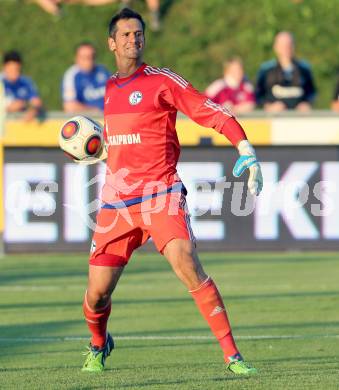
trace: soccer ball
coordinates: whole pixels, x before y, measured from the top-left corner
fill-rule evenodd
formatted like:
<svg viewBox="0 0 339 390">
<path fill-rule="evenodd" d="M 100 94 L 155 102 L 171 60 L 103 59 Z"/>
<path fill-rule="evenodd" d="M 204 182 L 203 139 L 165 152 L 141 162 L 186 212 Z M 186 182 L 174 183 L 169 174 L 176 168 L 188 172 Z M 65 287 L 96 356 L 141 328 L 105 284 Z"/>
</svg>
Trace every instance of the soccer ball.
<svg viewBox="0 0 339 390">
<path fill-rule="evenodd" d="M 102 154 L 104 147 L 103 128 L 101 124 L 91 119 L 84 116 L 78 115 L 67 121 L 62 127 L 59 136 L 59 143 L 60 147 L 65 153 L 65 154 L 76 162 L 95 163 Z"/>
</svg>

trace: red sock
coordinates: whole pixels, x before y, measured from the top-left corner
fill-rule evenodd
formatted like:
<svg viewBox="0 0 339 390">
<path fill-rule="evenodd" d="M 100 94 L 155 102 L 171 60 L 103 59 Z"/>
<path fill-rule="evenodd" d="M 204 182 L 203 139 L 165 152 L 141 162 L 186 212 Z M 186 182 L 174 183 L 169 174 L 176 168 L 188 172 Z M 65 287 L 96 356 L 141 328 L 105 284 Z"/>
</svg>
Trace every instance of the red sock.
<svg viewBox="0 0 339 390">
<path fill-rule="evenodd" d="M 232 335 L 231 327 L 229 322 L 224 304 L 222 298 L 219 293 L 217 288 L 212 279 L 209 278 L 204 282 L 195 290 L 190 291 L 202 315 L 208 323 L 212 332 L 218 340 L 224 353 L 225 361 L 229 357 L 239 353 Z"/>
<path fill-rule="evenodd" d="M 83 306 L 83 310 L 86 321 L 89 329 L 92 335 L 91 342 L 92 345 L 101 348 L 105 346 L 106 340 L 107 323 L 111 310 L 111 300 L 107 306 L 99 311 L 93 311 L 89 306 L 87 302 L 87 292 L 84 298 Z"/>
</svg>

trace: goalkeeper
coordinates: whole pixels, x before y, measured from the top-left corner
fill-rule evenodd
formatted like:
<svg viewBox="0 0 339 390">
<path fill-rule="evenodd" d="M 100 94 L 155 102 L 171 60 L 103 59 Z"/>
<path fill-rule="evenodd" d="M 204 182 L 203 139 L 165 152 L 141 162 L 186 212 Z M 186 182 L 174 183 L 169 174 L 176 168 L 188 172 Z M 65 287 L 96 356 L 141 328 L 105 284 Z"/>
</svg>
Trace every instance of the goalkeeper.
<svg viewBox="0 0 339 390">
<path fill-rule="evenodd" d="M 227 137 L 238 150 L 240 155 L 233 172 L 237 176 L 249 168 L 248 188 L 253 195 L 259 195 L 262 188 L 262 178 L 259 164 L 241 126 L 227 109 L 214 103 L 194 89 L 190 83 L 168 68 L 157 68 L 145 64 L 142 59 L 145 43 L 145 23 L 140 15 L 129 9 L 124 9 L 110 21 L 108 44 L 109 50 L 114 54 L 117 72 L 107 81 L 104 112 L 107 153 L 107 172 L 102 194 L 102 207 L 98 214 L 89 263 L 89 280 L 83 306 L 85 317 L 92 336 L 83 370 L 94 372 L 102 371 L 107 357 L 114 347 L 113 338 L 107 331 L 107 323 L 111 309 L 111 296 L 134 250 L 142 245 L 151 237 L 157 249 L 168 261 L 179 279 L 183 282 L 220 345 L 227 368 L 235 374 L 246 375 L 256 373 L 256 369 L 244 361 L 234 341 L 230 325 L 222 298 L 212 278 L 206 274 L 198 258 L 185 200 L 186 191 L 176 171 L 180 148 L 175 128 L 176 116 L 178 109 L 199 124 L 214 129 Z"/>
</svg>

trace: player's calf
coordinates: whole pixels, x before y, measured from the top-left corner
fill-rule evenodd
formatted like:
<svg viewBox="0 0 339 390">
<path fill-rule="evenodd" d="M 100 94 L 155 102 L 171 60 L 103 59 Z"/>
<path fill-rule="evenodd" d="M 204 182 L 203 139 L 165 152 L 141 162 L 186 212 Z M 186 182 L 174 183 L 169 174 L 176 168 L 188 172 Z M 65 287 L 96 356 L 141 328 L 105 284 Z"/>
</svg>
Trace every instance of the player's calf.
<svg viewBox="0 0 339 390">
<path fill-rule="evenodd" d="M 87 292 L 84 298 L 83 309 L 84 315 L 90 332 L 92 336 L 91 340 L 91 344 L 99 349 L 100 349 L 104 346 L 106 342 L 107 324 L 108 320 L 111 310 L 111 301 L 108 302 L 105 307 L 100 309 L 94 310 L 89 306 L 87 298 Z"/>
</svg>

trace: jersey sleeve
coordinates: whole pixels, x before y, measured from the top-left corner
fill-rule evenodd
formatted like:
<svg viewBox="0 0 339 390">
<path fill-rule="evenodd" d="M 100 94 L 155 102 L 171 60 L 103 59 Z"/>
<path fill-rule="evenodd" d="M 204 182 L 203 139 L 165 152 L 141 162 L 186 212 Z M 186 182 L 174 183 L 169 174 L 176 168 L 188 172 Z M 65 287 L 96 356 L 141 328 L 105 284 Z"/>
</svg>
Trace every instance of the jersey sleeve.
<svg viewBox="0 0 339 390">
<path fill-rule="evenodd" d="M 168 106 L 180 111 L 197 123 L 202 126 L 215 129 L 218 132 L 223 134 L 235 145 L 242 139 L 246 139 L 245 133 L 232 114 L 228 109 L 213 102 L 208 98 L 199 92 L 187 81 L 177 74 L 166 68 L 162 70 L 165 74 L 163 87 L 159 95 L 159 105 L 164 107 Z"/>
<path fill-rule="evenodd" d="M 176 74 L 171 72 L 171 76 L 164 79 L 164 87 L 159 97 L 159 101 L 160 105 L 169 105 L 187 116 L 197 123 L 202 126 L 216 129 L 217 131 L 221 129 L 226 120 L 234 116 L 231 112 L 225 108 L 213 102 L 208 98 L 199 92 L 188 82 Z"/>
<path fill-rule="evenodd" d="M 73 67 L 72 67 L 66 71 L 63 78 L 61 88 L 62 98 L 63 102 L 69 102 L 77 100 L 77 96 L 76 81 L 75 79 L 76 73 Z"/>
<path fill-rule="evenodd" d="M 38 90 L 35 84 L 32 79 L 26 78 L 26 85 L 28 93 L 28 99 L 29 101 L 34 98 L 39 97 Z"/>
</svg>

